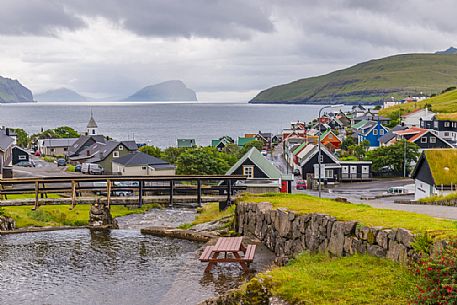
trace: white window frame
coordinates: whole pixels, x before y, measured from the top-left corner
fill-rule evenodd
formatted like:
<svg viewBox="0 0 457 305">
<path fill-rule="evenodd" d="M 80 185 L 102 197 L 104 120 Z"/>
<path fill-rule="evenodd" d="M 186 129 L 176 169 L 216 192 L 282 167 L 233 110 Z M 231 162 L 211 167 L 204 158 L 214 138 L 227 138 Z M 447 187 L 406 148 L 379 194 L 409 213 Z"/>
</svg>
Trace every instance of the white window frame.
<svg viewBox="0 0 457 305">
<path fill-rule="evenodd" d="M 334 178 L 334 170 L 332 169 L 325 169 L 325 179 Z"/>
<path fill-rule="evenodd" d="M 361 169 L 362 170 L 362 174 L 369 174 L 369 166 L 367 165 L 363 165 Z"/>
<path fill-rule="evenodd" d="M 434 121 L 433 124 L 434 128 L 438 128 L 438 121 Z"/>
<path fill-rule="evenodd" d="M 431 136 L 430 139 L 430 143 L 434 144 L 435 142 L 436 144 L 436 137 L 435 136 Z"/>
<path fill-rule="evenodd" d="M 113 154 L 113 158 L 119 158 L 119 151 L 114 151 Z"/>
<path fill-rule="evenodd" d="M 380 135 L 384 135 L 384 130 L 382 129 L 380 129 L 379 133 Z"/>
<path fill-rule="evenodd" d="M 121 151 L 124 149 L 123 145 L 119 145 L 118 150 Z"/>
<path fill-rule="evenodd" d="M 251 179 L 254 178 L 254 166 L 252 165 L 244 165 L 243 168 L 243 175 L 246 176 Z"/>
<path fill-rule="evenodd" d="M 27 160 L 27 156 L 23 155 L 19 155 L 18 158 L 18 160 L 24 161 L 22 160 Z"/>
<path fill-rule="evenodd" d="M 373 129 L 373 135 L 378 135 L 378 130 L 377 129 Z"/>
<path fill-rule="evenodd" d="M 444 127 L 450 127 L 450 122 L 444 122 Z"/>
</svg>

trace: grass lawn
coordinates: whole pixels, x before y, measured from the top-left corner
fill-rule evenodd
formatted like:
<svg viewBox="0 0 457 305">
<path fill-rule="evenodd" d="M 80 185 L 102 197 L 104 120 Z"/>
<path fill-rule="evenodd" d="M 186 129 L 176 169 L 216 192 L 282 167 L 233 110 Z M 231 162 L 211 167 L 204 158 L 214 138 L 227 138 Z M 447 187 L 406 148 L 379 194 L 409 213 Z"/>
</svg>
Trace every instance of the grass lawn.
<svg viewBox="0 0 457 305">
<path fill-rule="evenodd" d="M 75 226 L 88 225 L 90 205 L 78 205 L 72 210 L 70 210 L 70 205 L 46 205 L 40 207 L 36 210 L 32 212 L 32 206 L 24 206 L 6 207 L 2 208 L 5 214 L 13 218 L 16 222 L 17 227 L 22 227 L 35 226 L 39 227 L 44 226 L 63 226 L 61 225 Z M 156 204 L 146 204 L 139 208 L 132 208 L 116 205 L 111 205 L 111 213 L 113 217 L 125 216 L 126 215 L 142 213 L 150 209 L 160 207 Z"/>
<path fill-rule="evenodd" d="M 428 233 L 431 237 L 448 238 L 453 238 L 457 237 L 457 221 L 440 219 L 425 215 L 410 212 L 384 209 L 377 209 L 367 205 L 342 203 L 327 199 L 320 199 L 313 196 L 302 194 L 261 194 L 257 195 L 251 194 L 246 194 L 239 200 L 245 202 L 268 202 L 272 203 L 274 208 L 287 208 L 300 214 L 317 213 L 327 214 L 333 216 L 339 220 L 355 220 L 367 226 L 381 226 L 385 228 L 403 228 L 408 229 L 416 233 Z"/>
<path fill-rule="evenodd" d="M 363 255 L 339 258 L 331 258 L 325 255 L 311 255 L 307 253 L 303 253 L 285 267 L 275 268 L 267 274 L 271 275 L 273 286 L 272 293 L 293 304 L 409 304 L 414 297 L 418 280 L 409 270 L 389 260 Z"/>
<path fill-rule="evenodd" d="M 35 198 L 35 194 L 8 194 L 7 196 L 7 200 L 24 199 L 33 199 Z M 52 194 L 48 194 L 48 198 L 52 198 L 57 199 L 55 198 L 60 198 L 62 197 L 58 194 L 54 194 L 50 193 Z"/>
</svg>

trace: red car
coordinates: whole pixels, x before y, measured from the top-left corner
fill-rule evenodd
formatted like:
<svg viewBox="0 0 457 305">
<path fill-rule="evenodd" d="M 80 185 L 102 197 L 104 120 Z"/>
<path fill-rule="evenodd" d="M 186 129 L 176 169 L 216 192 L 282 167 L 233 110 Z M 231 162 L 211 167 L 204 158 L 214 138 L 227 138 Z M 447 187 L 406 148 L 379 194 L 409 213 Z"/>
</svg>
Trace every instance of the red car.
<svg viewBox="0 0 457 305">
<path fill-rule="evenodd" d="M 306 190 L 307 188 L 307 182 L 304 180 L 298 180 L 296 184 L 296 189 L 299 190 Z"/>
<path fill-rule="evenodd" d="M 34 155 L 39 157 L 40 155 L 41 157 L 41 152 L 38 150 L 37 150 Z"/>
</svg>

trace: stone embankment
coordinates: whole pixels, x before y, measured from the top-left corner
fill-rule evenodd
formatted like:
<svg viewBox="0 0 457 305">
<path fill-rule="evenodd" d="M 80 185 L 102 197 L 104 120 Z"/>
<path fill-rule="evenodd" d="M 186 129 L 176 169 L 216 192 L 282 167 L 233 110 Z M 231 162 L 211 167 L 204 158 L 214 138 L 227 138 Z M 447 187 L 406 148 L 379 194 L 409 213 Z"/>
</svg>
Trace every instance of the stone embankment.
<svg viewBox="0 0 457 305">
<path fill-rule="evenodd" d="M 356 253 L 374 255 L 372 256 L 387 258 L 400 263 L 407 263 L 417 255 L 412 246 L 415 236 L 410 231 L 403 229 L 385 229 L 378 227 L 367 227 L 355 221 L 340 221 L 331 216 L 322 214 L 311 214 L 299 215 L 285 209 L 273 209 L 271 203 L 239 203 L 236 209 L 236 229 L 239 234 L 247 235 L 251 234 L 258 238 L 270 249 L 274 251 L 280 262 L 288 259 L 305 250 L 330 254 L 338 257 L 352 255 Z M 438 247 L 442 244 L 438 243 L 434 246 Z"/>
<path fill-rule="evenodd" d="M 10 217 L 4 216 L 0 216 L 0 231 L 10 231 L 15 230 L 16 226 L 15 220 Z"/>
<path fill-rule="evenodd" d="M 174 228 L 170 228 L 155 226 L 157 227 L 149 227 L 140 230 L 142 234 L 164 237 L 176 238 L 181 239 L 199 242 L 207 242 L 217 236 L 208 232 L 199 232 L 191 230 L 185 230 Z"/>
</svg>

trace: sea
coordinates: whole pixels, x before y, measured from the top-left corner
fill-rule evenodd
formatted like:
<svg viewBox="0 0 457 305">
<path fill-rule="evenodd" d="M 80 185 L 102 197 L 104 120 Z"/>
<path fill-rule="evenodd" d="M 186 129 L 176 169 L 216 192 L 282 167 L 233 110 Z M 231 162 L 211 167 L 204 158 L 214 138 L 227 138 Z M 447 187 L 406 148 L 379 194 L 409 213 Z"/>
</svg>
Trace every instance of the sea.
<svg viewBox="0 0 457 305">
<path fill-rule="evenodd" d="M 235 139 L 247 133 L 268 132 L 275 134 L 280 133 L 282 129 L 290 126 L 290 122 L 299 120 L 307 122 L 317 117 L 321 105 L 269 105 L 242 103 L 196 102 L 110 102 L 75 103 L 41 103 L 0 104 L 0 125 L 12 128 L 22 128 L 30 134 L 36 133 L 46 129 L 62 126 L 69 126 L 80 132 L 84 132 L 92 111 L 99 129 L 99 133 L 117 140 L 134 140 L 138 143 L 143 143 L 164 148 L 175 145 L 178 138 L 196 139 L 197 145 L 205 146 L 210 145 L 211 140 L 227 135 Z"/>
</svg>

